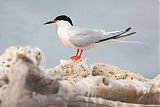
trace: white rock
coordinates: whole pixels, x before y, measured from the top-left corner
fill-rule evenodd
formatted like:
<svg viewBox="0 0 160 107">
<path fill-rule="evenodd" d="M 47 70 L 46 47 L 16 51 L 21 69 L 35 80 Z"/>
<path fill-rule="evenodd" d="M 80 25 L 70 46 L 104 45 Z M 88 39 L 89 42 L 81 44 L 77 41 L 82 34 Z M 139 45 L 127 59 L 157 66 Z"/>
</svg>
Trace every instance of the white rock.
<svg viewBox="0 0 160 107">
<path fill-rule="evenodd" d="M 5 51 L 0 57 L 0 86 L 2 86 L 1 82 L 2 83 L 3 83 L 7 84 L 6 80 L 8 80 L 8 72 L 12 71 L 11 70 L 11 66 L 14 66 L 17 61 L 16 56 L 18 54 L 22 54 L 30 58 L 34 63 L 35 64 L 38 66 L 44 66 L 45 62 L 45 59 L 43 53 L 40 49 L 36 47 L 34 48 L 30 46 L 20 47 L 22 46 L 19 46 L 15 47 L 11 47 L 5 50 Z"/>
<path fill-rule="evenodd" d="M 87 59 L 83 59 L 78 61 L 66 60 L 60 60 L 60 64 L 53 68 L 45 68 L 45 62 L 43 52 L 38 48 L 34 48 L 29 46 L 23 47 L 20 46 L 16 47 L 11 47 L 6 50 L 0 57 L 0 95 L 7 96 L 7 97 L 11 95 L 16 97 L 8 98 L 9 100 L 3 100 L 7 105 L 7 101 L 15 105 L 17 104 L 19 100 L 27 98 L 29 99 L 35 96 L 37 99 L 36 101 L 44 99 L 44 101 L 48 102 L 47 98 L 51 95 L 40 94 L 42 93 L 37 94 L 37 91 L 30 92 L 25 86 L 27 81 L 27 76 L 29 73 L 34 74 L 33 77 L 38 78 L 35 83 L 29 82 L 30 87 L 35 86 L 39 82 L 41 88 L 45 93 L 48 88 L 48 92 L 55 92 L 51 98 L 61 98 L 60 103 L 62 103 L 63 99 L 66 99 L 66 94 L 68 99 L 70 98 L 70 95 L 81 96 L 80 100 L 84 101 L 79 103 L 86 106 L 83 107 L 90 107 L 91 103 L 98 105 L 100 107 L 105 107 L 103 105 L 119 107 L 129 106 L 132 107 L 150 107 L 154 106 L 149 104 L 160 104 L 160 75 L 159 75 L 153 79 L 148 80 L 144 79 L 142 75 L 126 70 L 121 69 L 115 66 L 100 63 L 92 64 L 91 66 L 87 64 Z M 26 97 L 28 95 L 23 92 L 25 90 L 30 94 Z M 47 81 L 38 81 L 43 79 Z M 56 97 L 55 93 L 59 93 Z M 78 101 L 76 98 L 74 102 Z M 49 79 L 49 83 L 47 80 L 45 79 Z M 6 94 L 10 92 L 10 95 Z M 141 105 L 137 105 L 139 102 Z M 62 98 L 58 97 L 61 95 Z M 159 106 L 154 105 L 155 107 Z M 135 103 L 137 104 L 130 104 Z M 144 105 L 143 104 L 148 104 Z"/>
</svg>

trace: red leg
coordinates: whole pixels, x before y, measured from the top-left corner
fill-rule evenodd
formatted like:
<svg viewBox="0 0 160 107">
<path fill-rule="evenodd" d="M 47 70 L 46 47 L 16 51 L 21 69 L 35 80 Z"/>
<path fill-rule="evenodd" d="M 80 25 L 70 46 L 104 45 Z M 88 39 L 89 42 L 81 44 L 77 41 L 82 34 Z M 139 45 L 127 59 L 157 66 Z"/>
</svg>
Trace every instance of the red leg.
<svg viewBox="0 0 160 107">
<path fill-rule="evenodd" d="M 77 51 L 76 56 L 69 57 L 71 58 L 69 59 L 75 60 L 75 61 L 80 59 L 83 52 L 83 50 L 81 49 L 77 49 Z M 80 55 L 79 53 L 80 51 Z M 78 56 L 78 54 L 79 54 L 79 55 Z"/>
<path fill-rule="evenodd" d="M 81 50 L 80 48 L 80 55 L 78 57 L 78 54 L 75 58 L 75 60 L 79 60 L 80 59 L 83 52 L 82 48 Z"/>
<path fill-rule="evenodd" d="M 77 55 L 78 57 L 79 51 L 79 49 L 77 49 L 76 57 Z"/>
<path fill-rule="evenodd" d="M 83 52 L 82 48 L 79 56 L 81 57 L 81 56 Z"/>
<path fill-rule="evenodd" d="M 79 53 L 79 49 L 77 49 L 76 56 L 72 56 L 69 58 L 73 60 L 76 59 L 76 57 L 77 57 Z"/>
</svg>

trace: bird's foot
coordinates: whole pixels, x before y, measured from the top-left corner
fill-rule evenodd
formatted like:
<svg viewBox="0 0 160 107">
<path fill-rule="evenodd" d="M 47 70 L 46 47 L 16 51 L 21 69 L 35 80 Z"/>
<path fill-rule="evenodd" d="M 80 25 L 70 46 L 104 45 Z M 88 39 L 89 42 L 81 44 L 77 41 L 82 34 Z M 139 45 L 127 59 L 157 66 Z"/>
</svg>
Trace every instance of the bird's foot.
<svg viewBox="0 0 160 107">
<path fill-rule="evenodd" d="M 76 61 L 78 60 L 82 57 L 78 56 L 73 56 L 69 58 Z"/>
</svg>

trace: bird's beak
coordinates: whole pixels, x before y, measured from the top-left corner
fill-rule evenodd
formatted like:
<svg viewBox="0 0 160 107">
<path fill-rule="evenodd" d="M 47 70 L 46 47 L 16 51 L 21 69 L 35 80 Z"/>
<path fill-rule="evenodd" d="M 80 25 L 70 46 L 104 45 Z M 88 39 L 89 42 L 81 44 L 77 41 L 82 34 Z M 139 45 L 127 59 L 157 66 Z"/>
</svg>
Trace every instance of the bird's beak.
<svg viewBox="0 0 160 107">
<path fill-rule="evenodd" d="M 55 23 L 59 20 L 54 20 L 44 23 L 44 25 L 54 23 Z"/>
</svg>

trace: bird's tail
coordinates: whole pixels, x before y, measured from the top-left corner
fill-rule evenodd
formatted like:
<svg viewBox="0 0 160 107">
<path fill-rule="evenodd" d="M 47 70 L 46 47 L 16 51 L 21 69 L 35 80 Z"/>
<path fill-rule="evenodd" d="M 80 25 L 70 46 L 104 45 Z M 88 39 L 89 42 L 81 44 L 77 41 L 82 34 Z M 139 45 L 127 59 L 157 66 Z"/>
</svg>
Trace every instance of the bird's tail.
<svg viewBox="0 0 160 107">
<path fill-rule="evenodd" d="M 117 39 L 128 36 L 135 34 L 137 32 L 132 32 L 124 35 L 120 35 L 112 38 L 113 39 Z"/>
<path fill-rule="evenodd" d="M 127 32 L 132 28 L 130 27 L 126 29 L 121 31 L 113 32 L 108 33 L 111 35 L 113 35 L 113 36 L 100 40 L 94 43 L 97 43 L 102 42 L 113 39 L 117 39 L 121 38 L 135 34 L 137 32 L 133 32 L 126 34 L 125 33 Z M 123 34 L 124 34 L 124 35 L 123 36 Z"/>
<path fill-rule="evenodd" d="M 128 41 L 117 39 L 113 39 L 111 40 L 119 43 L 121 43 L 134 44 L 147 45 L 149 45 L 149 43 L 140 41 L 130 41 L 126 40 Z"/>
</svg>

